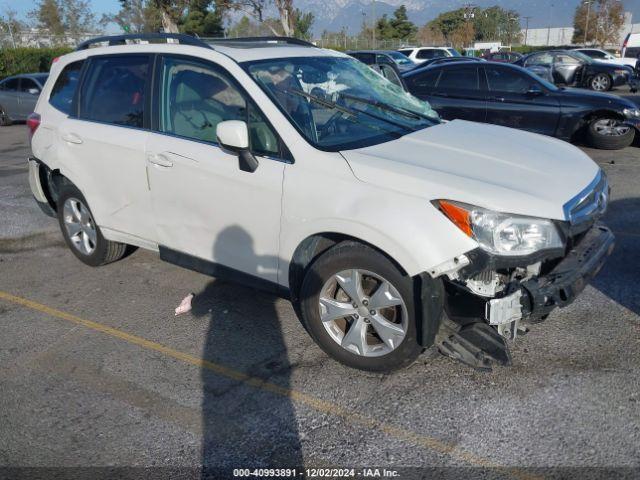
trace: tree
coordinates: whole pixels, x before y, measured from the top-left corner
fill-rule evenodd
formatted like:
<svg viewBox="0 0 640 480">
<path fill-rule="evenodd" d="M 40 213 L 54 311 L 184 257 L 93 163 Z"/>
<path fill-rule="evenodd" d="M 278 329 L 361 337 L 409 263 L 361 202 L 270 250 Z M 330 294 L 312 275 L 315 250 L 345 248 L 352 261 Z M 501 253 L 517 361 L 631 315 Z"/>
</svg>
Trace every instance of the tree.
<svg viewBox="0 0 640 480">
<path fill-rule="evenodd" d="M 449 42 L 468 45 L 475 40 L 498 41 L 509 44 L 519 41 L 521 35 L 519 14 L 512 10 L 507 10 L 497 6 L 484 9 L 475 8 L 473 18 L 465 18 L 465 8 L 444 12 L 426 25 L 433 35 L 438 32 Z"/>
<path fill-rule="evenodd" d="M 37 28 L 47 31 L 48 33 L 61 39 L 65 32 L 61 7 L 57 0 L 40 0 L 40 2 L 33 11 L 30 12 L 30 16 L 35 19 L 35 21 Z"/>
<path fill-rule="evenodd" d="M 294 32 L 295 28 L 295 16 L 293 6 L 293 0 L 274 0 L 275 5 L 277 10 L 279 14 L 279 19 L 285 36 L 292 36 Z"/>
<path fill-rule="evenodd" d="M 390 21 L 389 24 L 393 32 L 393 38 L 402 39 L 407 39 L 414 36 L 417 31 L 416 25 L 408 20 L 406 6 L 402 5 L 394 11 L 393 17 Z"/>
<path fill-rule="evenodd" d="M 169 33 L 179 33 L 179 29 L 178 24 L 183 16 L 189 4 L 189 0 L 152 0 L 154 8 L 157 8 L 160 13 L 163 31 Z"/>
<path fill-rule="evenodd" d="M 595 37 L 597 13 L 595 6 L 595 0 L 590 0 L 586 1 L 581 1 L 574 13 L 574 31 L 572 39 L 573 44 L 593 42 Z"/>
<path fill-rule="evenodd" d="M 96 30 L 96 18 L 89 4 L 88 0 L 60 0 L 63 14 L 63 22 L 65 33 L 72 38 L 78 41 L 88 33 L 94 33 Z"/>
<path fill-rule="evenodd" d="M 24 23 L 18 19 L 17 11 L 7 6 L 5 6 L 0 17 L 0 31 L 9 35 L 9 41 L 11 46 L 16 46 L 16 39 L 19 38 L 21 32 L 25 27 Z"/>
<path fill-rule="evenodd" d="M 181 21 L 179 27 L 182 32 L 194 35 L 203 36 L 222 36 L 224 32 L 223 23 L 223 8 L 216 6 L 212 8 L 212 0 L 191 0 L 188 9 L 188 13 Z"/>
<path fill-rule="evenodd" d="M 425 25 L 419 29 L 416 35 L 417 41 L 422 45 L 440 45 L 445 44 L 446 40 L 442 32 L 438 29 L 428 25 Z"/>
<path fill-rule="evenodd" d="M 294 11 L 295 22 L 294 37 L 306 40 L 310 40 L 312 34 L 311 30 L 315 19 L 315 15 L 311 12 L 303 13 L 301 10 L 296 8 Z"/>
<path fill-rule="evenodd" d="M 112 21 L 116 23 L 127 33 L 131 33 L 156 32 L 162 30 L 162 20 L 160 12 L 153 3 L 143 0 L 120 0 L 122 7 L 119 13 L 113 16 L 109 16 L 103 17 L 102 23 L 108 23 Z"/>
<path fill-rule="evenodd" d="M 597 23 L 596 42 L 602 47 L 608 44 L 616 44 L 619 39 L 620 31 L 624 24 L 624 10 L 621 2 L 614 0 L 599 0 L 598 17 Z"/>
</svg>

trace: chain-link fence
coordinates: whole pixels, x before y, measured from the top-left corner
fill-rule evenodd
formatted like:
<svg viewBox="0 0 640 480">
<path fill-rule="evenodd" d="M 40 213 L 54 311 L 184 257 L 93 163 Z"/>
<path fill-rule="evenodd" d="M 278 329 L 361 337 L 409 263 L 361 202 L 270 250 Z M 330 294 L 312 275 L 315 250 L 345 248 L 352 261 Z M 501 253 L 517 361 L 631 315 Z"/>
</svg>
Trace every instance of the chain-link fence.
<svg viewBox="0 0 640 480">
<path fill-rule="evenodd" d="M 332 34 L 319 37 L 312 40 L 314 44 L 322 48 L 327 48 L 339 50 L 369 50 L 373 49 L 386 50 L 395 50 L 404 46 L 416 45 L 416 41 L 411 39 L 380 39 L 367 36 L 349 36 L 342 34 Z"/>
<path fill-rule="evenodd" d="M 101 32 L 78 34 L 57 35 L 53 35 L 30 31 L 8 32 L 0 32 L 0 48 L 14 48 L 25 47 L 44 48 L 66 46 L 73 47 L 85 40 L 103 35 Z"/>
</svg>

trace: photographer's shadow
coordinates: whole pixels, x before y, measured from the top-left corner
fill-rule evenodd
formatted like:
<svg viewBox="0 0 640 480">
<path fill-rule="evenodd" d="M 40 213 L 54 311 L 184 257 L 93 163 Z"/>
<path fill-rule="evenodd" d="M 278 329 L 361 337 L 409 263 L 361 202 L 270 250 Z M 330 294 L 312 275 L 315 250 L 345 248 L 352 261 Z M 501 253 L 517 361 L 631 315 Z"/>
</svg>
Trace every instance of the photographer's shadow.
<svg viewBox="0 0 640 480">
<path fill-rule="evenodd" d="M 303 466 L 303 462 L 295 409 L 289 397 L 266 391 L 220 375 L 206 366 L 200 371 L 203 385 L 202 410 L 203 439 L 202 454 L 202 478 L 229 476 L 231 469 L 268 467 L 291 468 Z M 285 389 L 289 388 L 291 369 L 275 305 L 276 296 L 220 280 L 213 280 L 192 299 L 192 312 L 195 317 L 208 319 L 209 324 L 202 358 L 207 362 L 276 384 Z M 226 228 L 216 239 L 213 254 L 217 262 L 225 259 L 225 246 L 233 245 L 234 255 L 241 254 L 248 265 L 255 265 L 257 269 L 276 264 L 274 257 L 256 256 L 251 236 L 239 226 Z"/>
</svg>

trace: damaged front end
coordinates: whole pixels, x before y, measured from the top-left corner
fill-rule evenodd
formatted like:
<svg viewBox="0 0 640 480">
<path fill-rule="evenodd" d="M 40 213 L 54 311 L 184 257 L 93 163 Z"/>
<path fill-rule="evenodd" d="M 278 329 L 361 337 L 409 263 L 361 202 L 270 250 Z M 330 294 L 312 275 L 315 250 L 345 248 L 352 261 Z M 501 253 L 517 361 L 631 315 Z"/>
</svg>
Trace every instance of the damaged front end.
<svg viewBox="0 0 640 480">
<path fill-rule="evenodd" d="M 614 248 L 614 236 L 610 229 L 597 221 L 604 212 L 610 190 L 605 178 L 602 174 L 584 191 L 565 206 L 567 222 L 555 222 L 563 247 L 546 249 L 521 256 L 498 255 L 479 247 L 457 258 L 455 264 L 447 271 L 440 271 L 445 285 L 444 307 L 447 316 L 437 335 L 436 341 L 441 352 L 478 369 L 490 369 L 493 362 L 505 365 L 511 363 L 507 342 L 528 331 L 529 325 L 543 320 L 556 308 L 561 308 L 573 302 L 587 284 L 599 271 Z"/>
</svg>

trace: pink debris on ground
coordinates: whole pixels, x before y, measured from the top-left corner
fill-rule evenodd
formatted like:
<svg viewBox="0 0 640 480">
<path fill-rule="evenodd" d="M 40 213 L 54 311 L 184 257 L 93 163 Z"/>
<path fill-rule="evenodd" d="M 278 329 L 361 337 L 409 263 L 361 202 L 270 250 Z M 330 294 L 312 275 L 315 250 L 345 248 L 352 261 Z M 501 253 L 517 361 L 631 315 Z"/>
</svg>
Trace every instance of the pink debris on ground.
<svg viewBox="0 0 640 480">
<path fill-rule="evenodd" d="M 188 312 L 191 311 L 192 307 L 191 302 L 195 295 L 191 293 L 185 297 L 181 302 L 179 306 L 175 309 L 175 316 L 177 316 Z"/>
</svg>

